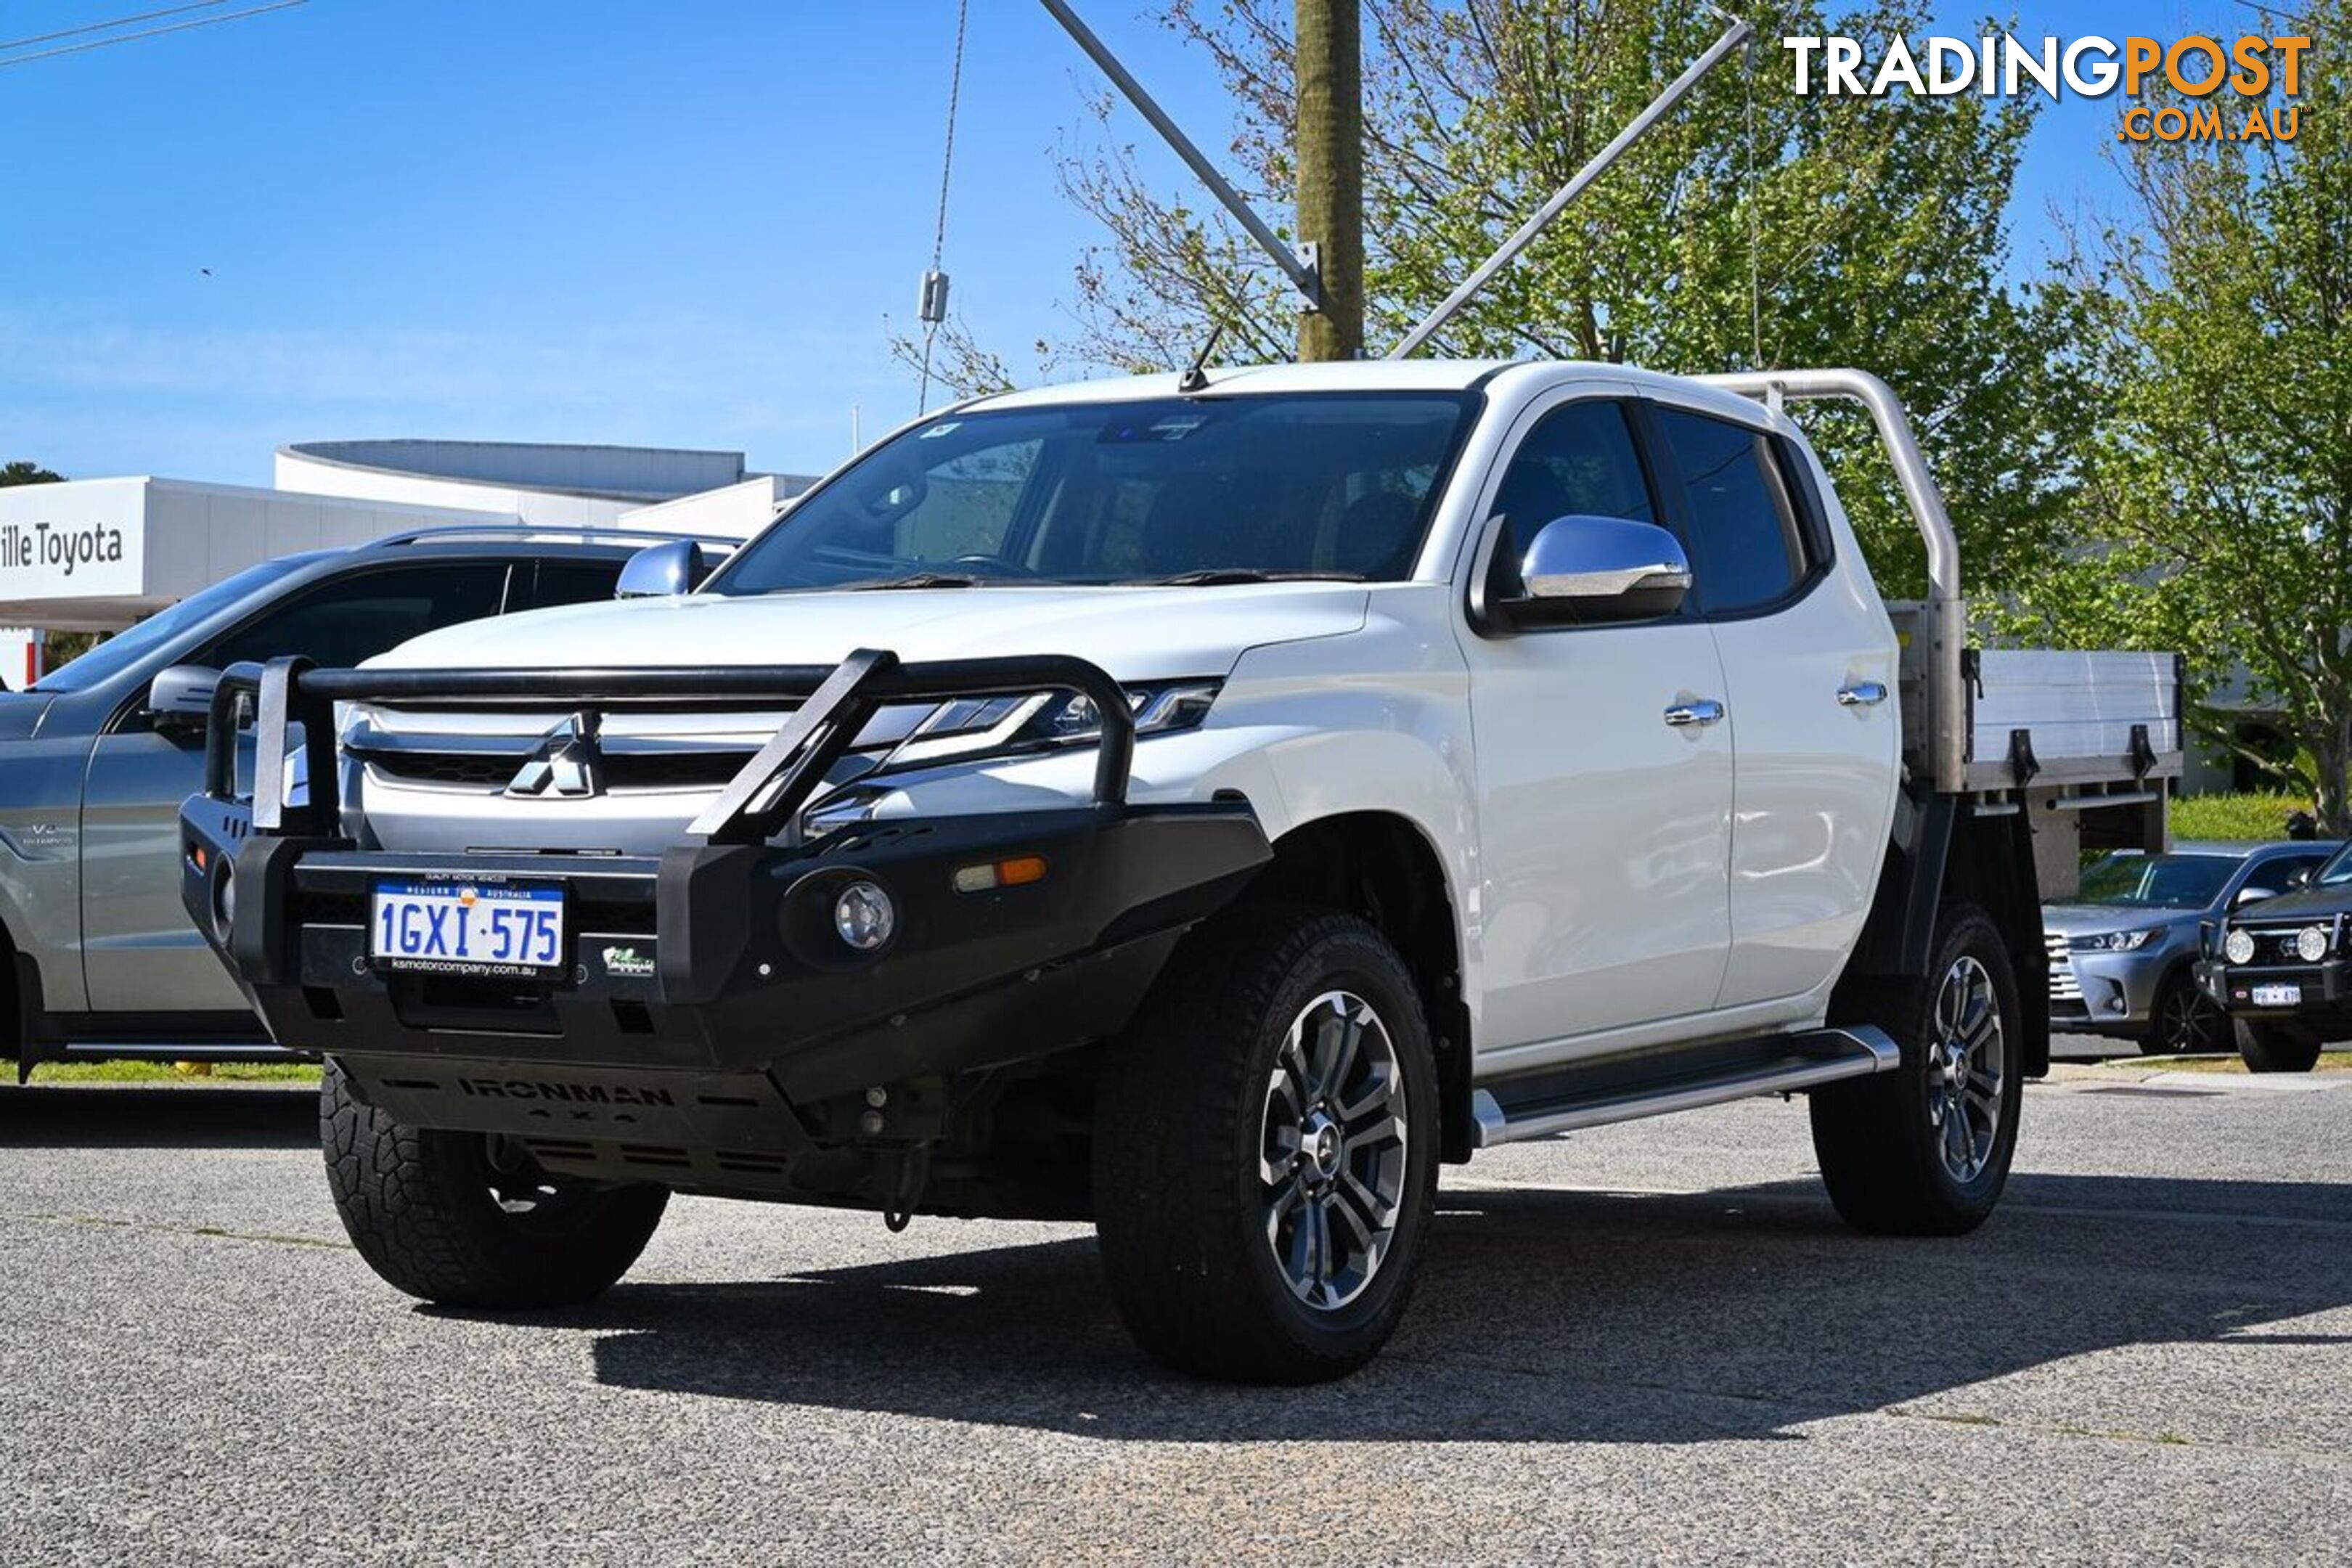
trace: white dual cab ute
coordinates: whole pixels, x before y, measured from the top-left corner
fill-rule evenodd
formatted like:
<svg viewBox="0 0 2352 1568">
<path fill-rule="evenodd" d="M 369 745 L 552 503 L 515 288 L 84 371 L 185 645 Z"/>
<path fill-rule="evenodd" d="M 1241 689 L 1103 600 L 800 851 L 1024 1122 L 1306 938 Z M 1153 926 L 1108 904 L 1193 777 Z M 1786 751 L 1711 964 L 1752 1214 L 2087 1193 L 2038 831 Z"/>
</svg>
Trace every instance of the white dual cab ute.
<svg viewBox="0 0 2352 1568">
<path fill-rule="evenodd" d="M 329 1177 L 353 1241 L 391 1283 L 428 1300 L 492 1310 L 583 1301 L 631 1265 L 673 1191 L 946 1215 L 1093 1219 L 1118 1308 L 1152 1354 L 1202 1375 L 1291 1383 L 1338 1375 L 1370 1358 L 1395 1327 L 1431 1226 L 1437 1167 L 1511 1141 L 1755 1095 L 1807 1091 L 1819 1163 L 1839 1212 L 1872 1232 L 1957 1234 L 1984 1219 L 2007 1177 L 2025 1079 L 2046 1070 L 2049 1018 L 2039 858 L 2070 877 L 2081 845 L 2160 845 L 2163 784 L 2179 766 L 2176 664 L 2165 656 L 1970 653 L 1952 531 L 1899 405 L 1874 378 L 1845 371 L 1689 380 L 1592 364 L 1383 362 L 1093 383 L 976 400 L 908 427 L 835 473 L 694 591 L 509 617 L 427 635 L 354 671 L 284 659 L 229 671 L 215 700 L 205 791 L 184 808 L 184 900 L 283 1045 L 324 1054 Z M 1928 547 L 1929 597 L 1889 609 L 1786 399 L 1858 398 L 1877 424 Z M 241 724 L 289 764 L 234 777 Z M 682 563 L 658 551 L 623 580 L 675 586 Z"/>
</svg>

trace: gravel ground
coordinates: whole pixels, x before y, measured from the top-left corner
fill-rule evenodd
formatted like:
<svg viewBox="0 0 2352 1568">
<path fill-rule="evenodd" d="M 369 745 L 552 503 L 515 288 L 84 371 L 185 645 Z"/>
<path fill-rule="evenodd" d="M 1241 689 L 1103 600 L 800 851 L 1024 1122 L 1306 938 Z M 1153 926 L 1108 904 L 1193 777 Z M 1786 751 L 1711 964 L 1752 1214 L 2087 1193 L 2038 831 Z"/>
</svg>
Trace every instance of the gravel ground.
<svg viewBox="0 0 2352 1568">
<path fill-rule="evenodd" d="M 585 1314 L 504 1322 L 425 1310 L 383 1288 L 347 1247 L 322 1193 L 306 1095 L 276 1089 L 0 1089 L 0 1563 L 83 1563 L 1125 1561 L 2125 1562 L 2352 1563 L 2352 1075 L 2270 1081 L 2071 1068 L 2030 1091 L 2017 1178 L 1993 1223 L 1958 1242 L 1878 1242 L 1843 1230 L 1813 1183 L 1802 1106 L 1767 1100 L 1503 1151 L 1453 1176 L 1413 1310 L 1381 1362 L 1335 1387 L 1275 1392 L 1196 1386 L 1142 1362 L 1117 1327 L 1083 1228 L 922 1221 L 894 1237 L 873 1217 L 682 1199 L 631 1280 Z"/>
</svg>

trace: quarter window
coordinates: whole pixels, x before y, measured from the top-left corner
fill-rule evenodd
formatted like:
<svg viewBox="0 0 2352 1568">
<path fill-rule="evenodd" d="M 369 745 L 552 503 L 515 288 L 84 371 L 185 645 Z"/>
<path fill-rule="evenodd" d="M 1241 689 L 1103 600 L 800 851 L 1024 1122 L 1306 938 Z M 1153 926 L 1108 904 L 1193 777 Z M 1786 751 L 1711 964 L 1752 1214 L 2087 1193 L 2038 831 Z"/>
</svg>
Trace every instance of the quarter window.
<svg viewBox="0 0 2352 1568">
<path fill-rule="evenodd" d="M 1785 597 L 1811 569 L 1802 529 L 1769 436 L 1738 424 L 1663 406 L 1656 411 L 1657 425 L 1674 457 L 1685 504 L 1699 596 L 1708 613 L 1734 613 L 1759 608 Z"/>
</svg>

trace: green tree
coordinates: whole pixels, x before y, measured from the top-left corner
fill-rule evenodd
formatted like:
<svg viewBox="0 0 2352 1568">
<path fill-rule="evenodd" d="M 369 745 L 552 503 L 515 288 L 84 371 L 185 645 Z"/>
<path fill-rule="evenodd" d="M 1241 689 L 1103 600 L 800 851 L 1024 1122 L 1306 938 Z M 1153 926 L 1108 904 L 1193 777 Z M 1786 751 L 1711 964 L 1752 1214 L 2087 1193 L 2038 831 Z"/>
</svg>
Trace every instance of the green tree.
<svg viewBox="0 0 2352 1568">
<path fill-rule="evenodd" d="M 2077 358 L 2104 391 L 2078 510 L 2068 521 L 2069 552 L 2024 584 L 2020 606 L 2062 639 L 2184 649 L 2197 691 L 2222 690 L 2279 713 L 2301 756 L 2289 761 L 2236 742 L 2228 711 L 2203 705 L 2190 718 L 2210 738 L 2275 774 L 2284 787 L 2310 795 L 2330 833 L 2352 830 L 2352 3 L 2326 0 L 2316 9 L 2270 29 L 2312 35 L 2296 100 L 2273 97 L 2267 108 L 2299 108 L 2294 139 L 2134 144 L 2118 155 L 2128 193 L 2124 213 L 2079 245 L 2066 273 L 2084 332 Z M 2244 131 L 2248 106 L 2224 108 L 2227 130 Z"/>
<path fill-rule="evenodd" d="M 2067 490 L 2067 434 L 2081 423 L 2071 381 L 2046 373 L 2066 325 L 2063 306 L 2010 284 L 2006 215 L 2012 174 L 2036 110 L 2030 100 L 1797 98 L 1781 36 L 1917 32 L 1927 15 L 1917 5 L 1884 4 L 1838 14 L 1789 3 L 1759 14 L 1749 68 L 1727 61 L 1441 334 L 1436 353 L 1621 360 L 1675 373 L 1850 363 L 1880 373 L 1906 397 L 1945 484 L 1978 585 L 2004 584 L 2032 561 Z M 1718 16 L 1682 0 L 1364 0 L 1366 338 L 1372 353 L 1395 341 L 1721 32 Z M 1041 372 L 1089 364 L 1145 371 L 1184 364 L 1220 321 L 1227 363 L 1287 359 L 1296 315 L 1288 287 L 1213 205 L 1183 186 L 1162 190 L 1121 135 L 1129 122 L 1106 93 L 1056 159 L 1064 190 L 1104 231 L 1076 266 L 1072 337 L 1037 345 Z M 1292 0 L 1171 0 L 1158 19 L 1213 61 L 1236 106 L 1228 171 L 1269 215 L 1291 209 Z M 1923 586 L 1924 554 L 1864 422 L 1828 408 L 1805 414 L 1889 593 Z M 1007 380 L 1007 365 L 961 332 L 950 334 L 948 379 L 976 391 Z"/>
<path fill-rule="evenodd" d="M 41 483 L 62 482 L 64 476 L 31 462 L 24 460 L 13 460 L 0 466 L 0 488 Z"/>
</svg>

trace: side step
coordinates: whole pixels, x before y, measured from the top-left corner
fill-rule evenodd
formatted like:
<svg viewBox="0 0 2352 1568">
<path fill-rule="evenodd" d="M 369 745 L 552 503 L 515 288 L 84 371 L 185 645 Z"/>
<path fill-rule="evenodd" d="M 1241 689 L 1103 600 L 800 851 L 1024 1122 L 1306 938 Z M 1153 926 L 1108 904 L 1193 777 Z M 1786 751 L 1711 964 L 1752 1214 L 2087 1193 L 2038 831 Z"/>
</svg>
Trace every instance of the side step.
<svg viewBox="0 0 2352 1568">
<path fill-rule="evenodd" d="M 1769 1037 L 1690 1051 L 1612 1058 L 1496 1082 L 1476 1089 L 1472 1105 L 1481 1148 L 1768 1094 L 1791 1092 L 1893 1069 L 1900 1061 L 1900 1047 L 1876 1026 L 1858 1026 Z"/>
</svg>

